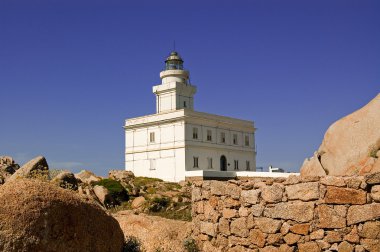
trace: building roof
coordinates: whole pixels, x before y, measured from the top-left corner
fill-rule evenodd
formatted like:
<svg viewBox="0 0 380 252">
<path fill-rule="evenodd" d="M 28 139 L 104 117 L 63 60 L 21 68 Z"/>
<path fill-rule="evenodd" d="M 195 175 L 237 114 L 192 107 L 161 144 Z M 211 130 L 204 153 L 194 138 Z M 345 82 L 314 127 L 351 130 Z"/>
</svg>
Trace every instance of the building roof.
<svg viewBox="0 0 380 252">
<path fill-rule="evenodd" d="M 177 53 L 179 52 L 174 51 L 172 52 L 171 52 L 169 56 L 167 58 L 165 62 L 173 60 L 174 61 L 179 61 L 183 62 L 183 60 L 179 54 Z"/>
<path fill-rule="evenodd" d="M 126 120 L 124 128 L 134 128 L 145 127 L 150 125 L 154 125 L 167 123 L 175 121 L 180 121 L 182 120 L 191 123 L 202 122 L 203 125 L 216 126 L 228 128 L 232 128 L 254 132 L 255 130 L 253 121 L 239 119 L 223 116 L 201 112 L 191 110 L 187 109 L 182 109 L 178 110 L 169 111 L 164 113 L 153 114 L 140 117 L 132 118 Z"/>
</svg>

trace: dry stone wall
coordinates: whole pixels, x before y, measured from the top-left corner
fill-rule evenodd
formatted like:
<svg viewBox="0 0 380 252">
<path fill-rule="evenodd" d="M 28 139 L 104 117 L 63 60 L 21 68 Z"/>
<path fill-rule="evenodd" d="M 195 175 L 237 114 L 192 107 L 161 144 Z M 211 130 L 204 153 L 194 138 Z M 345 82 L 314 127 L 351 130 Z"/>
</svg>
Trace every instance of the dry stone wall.
<svg viewBox="0 0 380 252">
<path fill-rule="evenodd" d="M 326 251 L 358 252 L 363 251 L 380 251 L 380 172 L 372 175 L 351 177 L 307 177 L 291 176 L 286 179 L 282 178 L 258 178 L 246 180 L 214 181 L 195 181 L 193 185 L 192 198 L 193 236 L 200 245 L 202 251 L 285 251 L 299 251 L 303 252 Z"/>
</svg>

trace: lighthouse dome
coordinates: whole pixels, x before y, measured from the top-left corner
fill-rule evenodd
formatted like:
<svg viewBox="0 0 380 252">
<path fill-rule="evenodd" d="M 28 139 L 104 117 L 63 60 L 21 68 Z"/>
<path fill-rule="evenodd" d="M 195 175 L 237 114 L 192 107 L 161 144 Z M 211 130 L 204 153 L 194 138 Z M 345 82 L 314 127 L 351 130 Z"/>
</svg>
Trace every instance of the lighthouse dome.
<svg viewBox="0 0 380 252">
<path fill-rule="evenodd" d="M 183 70 L 183 61 L 181 57 L 178 53 L 179 52 L 174 51 L 170 53 L 170 54 L 165 61 L 165 70 Z"/>
</svg>

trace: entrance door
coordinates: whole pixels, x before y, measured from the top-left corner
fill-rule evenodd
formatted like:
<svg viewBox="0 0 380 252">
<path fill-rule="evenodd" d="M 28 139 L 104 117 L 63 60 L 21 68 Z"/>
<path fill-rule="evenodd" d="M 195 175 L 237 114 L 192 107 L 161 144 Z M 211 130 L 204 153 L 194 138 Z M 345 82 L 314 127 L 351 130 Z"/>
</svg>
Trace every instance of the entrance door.
<svg viewBox="0 0 380 252">
<path fill-rule="evenodd" d="M 220 167 L 221 171 L 226 171 L 227 169 L 227 161 L 225 156 L 223 154 L 220 159 Z"/>
</svg>

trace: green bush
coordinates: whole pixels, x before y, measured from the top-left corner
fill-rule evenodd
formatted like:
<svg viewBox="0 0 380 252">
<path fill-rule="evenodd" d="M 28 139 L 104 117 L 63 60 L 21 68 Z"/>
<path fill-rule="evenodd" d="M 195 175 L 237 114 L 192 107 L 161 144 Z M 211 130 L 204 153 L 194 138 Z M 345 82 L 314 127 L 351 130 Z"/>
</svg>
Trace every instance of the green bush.
<svg viewBox="0 0 380 252">
<path fill-rule="evenodd" d="M 168 211 L 150 212 L 149 214 L 154 216 L 158 216 L 163 218 L 170 219 L 186 221 L 191 222 L 192 218 L 190 209 L 186 209 L 184 210 L 178 211 L 174 210 L 172 211 Z"/>
<path fill-rule="evenodd" d="M 193 238 L 188 238 L 183 241 L 183 243 L 184 247 L 187 252 L 198 252 L 201 250 L 199 250 L 195 241 Z"/>
<path fill-rule="evenodd" d="M 377 157 L 376 155 L 377 153 L 380 149 L 380 148 L 376 147 L 377 146 L 372 146 L 370 150 L 369 156 L 375 158 L 380 158 L 380 157 Z"/>
<path fill-rule="evenodd" d="M 48 181 L 49 179 L 49 171 L 47 170 L 34 170 L 30 172 L 27 176 L 27 178 L 35 179 L 43 181 Z"/>
<path fill-rule="evenodd" d="M 133 181 L 133 184 L 137 187 L 141 188 L 143 186 L 157 182 L 162 182 L 162 180 L 157 178 L 140 177 L 135 177 Z"/>
<path fill-rule="evenodd" d="M 146 192 L 149 194 L 155 194 L 157 190 L 154 188 L 152 187 L 148 187 L 150 188 L 147 188 Z"/>
<path fill-rule="evenodd" d="M 167 182 L 169 183 L 165 183 L 165 187 L 167 191 L 169 191 L 178 190 L 182 188 L 178 183 Z"/>
<path fill-rule="evenodd" d="M 170 199 L 165 197 L 161 198 L 156 197 L 154 198 L 153 198 L 151 206 L 149 207 L 149 211 L 154 212 L 158 212 L 164 209 L 169 205 L 170 201 Z"/>
<path fill-rule="evenodd" d="M 132 236 L 128 236 L 125 241 L 124 243 L 123 252 L 142 252 L 142 247 L 141 243 L 137 238 Z"/>
<path fill-rule="evenodd" d="M 129 200 L 129 196 L 127 191 L 125 189 L 121 184 L 121 183 L 115 180 L 109 179 L 103 179 L 96 183 L 96 185 L 98 185 L 103 186 L 108 189 L 108 190 L 114 199 L 120 204 L 125 201 L 127 201 Z"/>
</svg>

